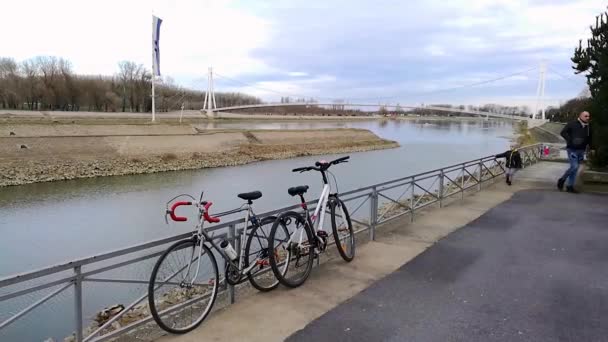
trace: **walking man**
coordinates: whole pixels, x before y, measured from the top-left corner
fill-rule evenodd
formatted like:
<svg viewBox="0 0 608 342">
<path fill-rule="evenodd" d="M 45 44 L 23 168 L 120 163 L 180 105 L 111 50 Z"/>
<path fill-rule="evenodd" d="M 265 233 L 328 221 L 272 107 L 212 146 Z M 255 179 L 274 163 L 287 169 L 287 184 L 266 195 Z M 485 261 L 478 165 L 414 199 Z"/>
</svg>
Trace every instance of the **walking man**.
<svg viewBox="0 0 608 342">
<path fill-rule="evenodd" d="M 574 189 L 574 184 L 579 166 L 584 159 L 584 155 L 591 142 L 591 131 L 589 123 L 590 117 L 590 113 L 586 111 L 582 111 L 579 116 L 578 119 L 570 122 L 565 126 L 561 132 L 561 136 L 566 140 L 568 157 L 570 166 L 563 176 L 558 180 L 557 185 L 558 189 L 562 191 L 565 183 L 568 192 L 577 193 L 578 191 Z"/>
</svg>

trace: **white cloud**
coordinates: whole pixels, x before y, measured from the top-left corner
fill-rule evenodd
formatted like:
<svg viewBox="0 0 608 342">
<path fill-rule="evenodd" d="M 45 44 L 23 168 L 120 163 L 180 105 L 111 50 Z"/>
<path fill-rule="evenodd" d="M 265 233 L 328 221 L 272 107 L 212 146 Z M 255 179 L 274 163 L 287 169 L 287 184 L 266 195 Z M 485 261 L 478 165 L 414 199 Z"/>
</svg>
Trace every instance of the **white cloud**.
<svg viewBox="0 0 608 342">
<path fill-rule="evenodd" d="M 117 63 L 122 60 L 132 60 L 149 68 L 151 63 L 151 17 L 153 13 L 163 19 L 160 36 L 161 60 L 161 73 L 178 78 L 197 77 L 206 73 L 207 67 L 211 65 L 228 75 L 256 72 L 265 72 L 273 69 L 250 55 L 251 50 L 267 43 L 271 28 L 269 22 L 233 6 L 233 2 L 221 0 L 207 1 L 183 0 L 123 1 L 119 0 L 89 1 L 57 0 L 53 1 L 37 0 L 22 0 L 3 3 L 3 18 L 0 22 L 0 30 L 3 34 L 3 54 L 21 60 L 39 55 L 56 55 L 72 61 L 76 72 L 96 74 L 111 74 L 117 71 Z"/>
<path fill-rule="evenodd" d="M 304 72 L 288 72 L 287 75 L 293 77 L 301 77 L 308 76 L 308 73 Z"/>
<path fill-rule="evenodd" d="M 447 54 L 443 47 L 442 47 L 438 45 L 432 44 L 425 47 L 425 52 L 428 54 L 432 56 L 446 56 Z"/>
</svg>

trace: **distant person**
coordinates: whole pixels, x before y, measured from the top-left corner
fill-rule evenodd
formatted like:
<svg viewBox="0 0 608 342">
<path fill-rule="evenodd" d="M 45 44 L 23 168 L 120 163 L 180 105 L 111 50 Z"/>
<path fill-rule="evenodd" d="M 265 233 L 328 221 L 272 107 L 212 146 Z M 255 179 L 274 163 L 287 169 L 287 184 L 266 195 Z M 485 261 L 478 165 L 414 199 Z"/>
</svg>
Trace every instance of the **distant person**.
<svg viewBox="0 0 608 342">
<path fill-rule="evenodd" d="M 506 175 L 506 182 L 510 187 L 512 184 L 513 178 L 515 174 L 518 170 L 522 168 L 522 161 L 521 156 L 517 149 L 518 147 L 516 144 L 511 145 L 511 149 L 501 154 L 496 155 L 495 158 L 506 158 L 506 168 L 507 166 Z"/>
<path fill-rule="evenodd" d="M 574 189 L 574 185 L 579 167 L 580 163 L 584 160 L 584 155 L 591 142 L 591 131 L 589 122 L 590 118 L 590 113 L 586 111 L 582 111 L 577 120 L 572 121 L 565 125 L 561 133 L 567 144 L 567 150 L 570 166 L 566 171 L 562 177 L 558 179 L 557 186 L 560 191 L 562 191 L 565 183 L 568 192 L 573 193 L 578 193 L 578 191 Z"/>
</svg>

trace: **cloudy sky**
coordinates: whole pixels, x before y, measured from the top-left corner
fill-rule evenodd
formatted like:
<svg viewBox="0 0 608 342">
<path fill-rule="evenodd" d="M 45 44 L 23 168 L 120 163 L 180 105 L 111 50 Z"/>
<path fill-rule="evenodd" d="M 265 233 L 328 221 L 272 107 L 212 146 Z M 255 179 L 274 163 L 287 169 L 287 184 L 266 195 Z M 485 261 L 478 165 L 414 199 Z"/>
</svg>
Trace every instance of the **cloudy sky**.
<svg viewBox="0 0 608 342">
<path fill-rule="evenodd" d="M 569 59 L 579 39 L 588 37 L 588 27 L 606 6 L 603 0 L 432 0 L 421 1 L 297 0 L 254 1 L 204 0 L 134 0 L 75 1 L 18 0 L 3 4 L 1 56 L 12 57 L 19 61 L 39 55 L 53 55 L 70 59 L 77 74 L 114 74 L 120 60 L 131 60 L 151 68 L 151 17 L 153 13 L 163 19 L 161 30 L 161 72 L 185 87 L 205 89 L 207 67 L 212 65 L 216 74 L 216 91 L 242 91 L 271 101 L 287 95 L 328 100 L 339 98 L 358 103 L 397 103 L 405 104 L 436 103 L 474 104 L 489 103 L 534 105 L 540 62 L 546 59 L 548 66 L 546 94 L 548 103 L 557 103 L 577 95 L 584 87 L 584 77 L 573 75 Z"/>
</svg>

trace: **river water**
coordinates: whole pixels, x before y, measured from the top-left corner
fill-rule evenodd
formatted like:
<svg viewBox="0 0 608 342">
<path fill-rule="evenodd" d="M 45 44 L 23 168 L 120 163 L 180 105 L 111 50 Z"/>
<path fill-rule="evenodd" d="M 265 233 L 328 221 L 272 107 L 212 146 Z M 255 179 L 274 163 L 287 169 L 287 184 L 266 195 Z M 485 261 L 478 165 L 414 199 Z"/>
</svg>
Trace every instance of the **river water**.
<svg viewBox="0 0 608 342">
<path fill-rule="evenodd" d="M 259 162 L 242 166 L 158 173 L 154 174 L 74 180 L 0 188 L 0 278 L 76 258 L 100 253 L 191 230 L 192 226 L 188 224 L 167 226 L 163 220 L 166 201 L 179 193 L 189 193 L 197 197 L 201 190 L 205 191 L 205 198 L 214 202 L 213 212 L 231 209 L 242 203 L 235 194 L 259 189 L 265 195 L 253 205 L 257 213 L 296 203 L 285 191 L 290 186 L 307 184 L 311 186 L 307 199 L 318 197 L 321 187 L 318 173 L 293 174 L 291 168 L 312 165 L 317 160 L 335 158 L 343 155 L 331 155 Z M 508 147 L 513 128 L 512 123 L 496 121 L 422 120 L 413 121 L 390 120 L 382 121 L 327 122 L 235 122 L 214 124 L 208 128 L 289 129 L 304 129 L 344 127 L 369 129 L 383 138 L 398 141 L 401 147 L 394 149 L 356 153 L 351 153 L 350 163 L 335 166 L 333 170 L 338 180 L 340 192 L 500 152 Z M 0 322 L 8 314 L 0 305 Z M 67 319 L 73 320 L 71 313 Z"/>
</svg>

